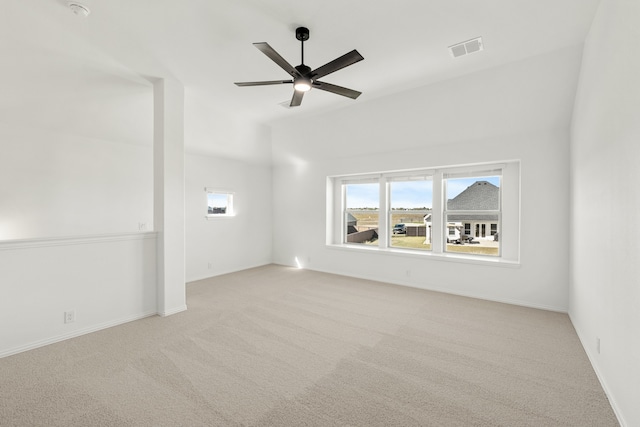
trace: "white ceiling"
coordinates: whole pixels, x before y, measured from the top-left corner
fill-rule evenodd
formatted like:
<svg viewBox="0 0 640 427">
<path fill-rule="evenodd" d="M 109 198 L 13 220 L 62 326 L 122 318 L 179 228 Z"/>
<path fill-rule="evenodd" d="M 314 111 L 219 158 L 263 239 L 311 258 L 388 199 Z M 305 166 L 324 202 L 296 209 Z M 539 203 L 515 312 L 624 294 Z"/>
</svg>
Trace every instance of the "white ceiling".
<svg viewBox="0 0 640 427">
<path fill-rule="evenodd" d="M 90 107 L 95 100 L 126 99 L 128 107 L 113 112 L 113 119 L 136 126 L 132 114 L 148 102 L 148 77 L 172 77 L 183 83 L 188 96 L 193 95 L 210 113 L 262 122 L 319 113 L 370 100 L 414 87 L 426 85 L 583 42 L 600 0 L 491 0 L 482 2 L 474 0 L 402 0 L 391 2 L 328 0 L 313 3 L 295 0 L 80 0 L 92 10 L 90 16 L 84 19 L 72 14 L 64 0 L 3 0 L 0 6 L 0 54 L 3 62 L 0 71 L 0 122 L 12 122 L 64 129 L 74 126 L 89 134 L 91 126 L 101 126 L 91 120 L 100 109 Z M 355 48 L 364 56 L 365 60 L 323 78 L 328 82 L 362 91 L 363 95 L 354 100 L 317 90 L 307 93 L 301 107 L 287 110 L 278 104 L 291 98 L 291 85 L 237 88 L 232 82 L 286 79 L 287 74 L 253 46 L 253 42 L 266 41 L 294 66 L 300 63 L 300 42 L 295 39 L 294 31 L 299 25 L 310 28 L 310 40 L 305 43 L 305 63 L 314 69 Z M 447 46 L 482 35 L 485 47 L 483 52 L 455 59 L 449 55 Z M 71 125 L 69 116 L 81 118 Z"/>
</svg>

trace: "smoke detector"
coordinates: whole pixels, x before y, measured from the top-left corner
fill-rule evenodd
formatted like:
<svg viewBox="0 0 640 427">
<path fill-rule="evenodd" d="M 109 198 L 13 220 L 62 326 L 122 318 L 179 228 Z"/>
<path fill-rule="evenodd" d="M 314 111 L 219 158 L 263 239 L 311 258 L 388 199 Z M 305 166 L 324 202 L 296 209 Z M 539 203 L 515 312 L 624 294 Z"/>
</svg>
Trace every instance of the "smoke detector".
<svg viewBox="0 0 640 427">
<path fill-rule="evenodd" d="M 483 44 L 481 36 L 473 39 L 450 46 L 449 47 L 450 54 L 455 58 L 469 54 L 481 51 L 483 50 Z"/>
<path fill-rule="evenodd" d="M 79 3 L 72 2 L 68 2 L 68 6 L 72 12 L 76 15 L 83 17 L 87 17 L 90 13 L 90 12 L 89 8 Z"/>
</svg>

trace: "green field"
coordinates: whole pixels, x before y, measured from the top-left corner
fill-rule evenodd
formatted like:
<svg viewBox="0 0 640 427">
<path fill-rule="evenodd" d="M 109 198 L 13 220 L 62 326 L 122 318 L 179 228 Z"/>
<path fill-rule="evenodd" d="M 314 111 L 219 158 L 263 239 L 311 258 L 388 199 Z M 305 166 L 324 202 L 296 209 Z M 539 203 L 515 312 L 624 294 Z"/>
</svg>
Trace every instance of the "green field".
<svg viewBox="0 0 640 427">
<path fill-rule="evenodd" d="M 424 244 L 425 236 L 391 235 L 390 247 L 415 249 L 424 250 L 431 250 L 431 244 Z M 446 244 L 446 252 L 476 254 L 495 256 L 499 256 L 499 248 L 465 244 L 466 245 Z M 365 230 L 371 228 L 378 228 L 379 217 L 377 212 L 351 213 L 357 220 L 358 230 Z M 423 225 L 423 213 L 417 213 L 401 212 L 392 214 L 391 226 L 398 223 Z M 365 243 L 369 245 L 378 245 L 378 239 Z"/>
<path fill-rule="evenodd" d="M 391 237 L 391 246 L 398 248 L 407 248 L 423 250 L 431 250 L 431 244 L 424 244 L 425 238 L 424 236 L 413 236 L 395 235 Z M 475 245 L 468 245 L 446 244 L 446 252 L 459 253 L 478 254 L 482 255 L 499 256 L 499 248 L 495 247 L 490 247 Z"/>
<path fill-rule="evenodd" d="M 391 218 L 391 224 L 392 226 L 397 223 L 416 224 L 424 225 L 424 219 L 423 221 L 424 214 L 420 213 L 414 213 L 402 212 L 400 213 L 392 213 Z M 378 212 L 367 213 L 351 213 L 357 219 L 357 226 L 361 229 L 374 228 L 378 228 L 379 219 Z"/>
<path fill-rule="evenodd" d="M 446 251 L 449 252 L 463 253 L 476 254 L 498 256 L 499 254 L 499 248 L 495 247 L 484 247 L 477 245 L 467 245 L 447 244 Z"/>
<path fill-rule="evenodd" d="M 425 240 L 425 236 L 412 236 L 396 235 L 392 235 L 390 243 L 392 247 L 403 248 L 408 248 L 424 250 L 431 250 L 431 244 L 424 244 Z"/>
<path fill-rule="evenodd" d="M 377 212 L 370 213 L 351 213 L 356 219 L 359 230 L 364 230 L 370 228 L 377 228 L 379 221 L 379 217 Z"/>
<path fill-rule="evenodd" d="M 391 213 L 391 221 L 392 225 L 398 223 L 413 224 L 417 224 L 424 225 L 424 214 L 420 213 L 416 214 L 417 213 L 411 213 L 404 212 L 400 213 Z"/>
</svg>

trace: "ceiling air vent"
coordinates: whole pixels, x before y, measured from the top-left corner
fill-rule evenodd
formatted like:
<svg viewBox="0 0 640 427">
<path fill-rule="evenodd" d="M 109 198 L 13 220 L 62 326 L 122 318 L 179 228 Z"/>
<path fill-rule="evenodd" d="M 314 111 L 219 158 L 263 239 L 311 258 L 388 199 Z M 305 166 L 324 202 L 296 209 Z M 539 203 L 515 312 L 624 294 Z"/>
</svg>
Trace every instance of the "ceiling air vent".
<svg viewBox="0 0 640 427">
<path fill-rule="evenodd" d="M 450 53 L 454 58 L 477 52 L 482 51 L 483 47 L 482 37 L 477 38 L 473 39 L 450 46 L 449 47 Z"/>
</svg>

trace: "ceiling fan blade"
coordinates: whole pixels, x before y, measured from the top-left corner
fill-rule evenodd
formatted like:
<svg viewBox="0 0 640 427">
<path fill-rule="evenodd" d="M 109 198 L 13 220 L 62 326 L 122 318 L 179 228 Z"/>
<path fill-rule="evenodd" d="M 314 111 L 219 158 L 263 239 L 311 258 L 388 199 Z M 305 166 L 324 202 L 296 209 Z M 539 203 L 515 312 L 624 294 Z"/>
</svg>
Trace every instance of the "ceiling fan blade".
<svg viewBox="0 0 640 427">
<path fill-rule="evenodd" d="M 361 94 L 361 92 L 324 82 L 314 81 L 311 86 L 315 88 L 326 91 L 354 99 L 358 98 Z"/>
<path fill-rule="evenodd" d="M 278 80 L 274 81 L 269 81 L 247 82 L 235 82 L 234 84 L 241 87 L 248 86 L 272 85 L 281 84 L 293 83 L 293 81 L 292 80 Z"/>
<path fill-rule="evenodd" d="M 294 77 L 300 76 L 300 73 L 279 54 L 266 42 L 260 42 L 252 44 L 272 60 L 289 74 Z"/>
<path fill-rule="evenodd" d="M 364 59 L 356 49 L 318 68 L 311 73 L 313 79 L 318 79 L 322 77 L 346 67 L 360 61 Z"/>
<path fill-rule="evenodd" d="M 290 107 L 293 107 L 300 106 L 305 92 L 294 90 L 294 92 L 291 100 Z"/>
</svg>

